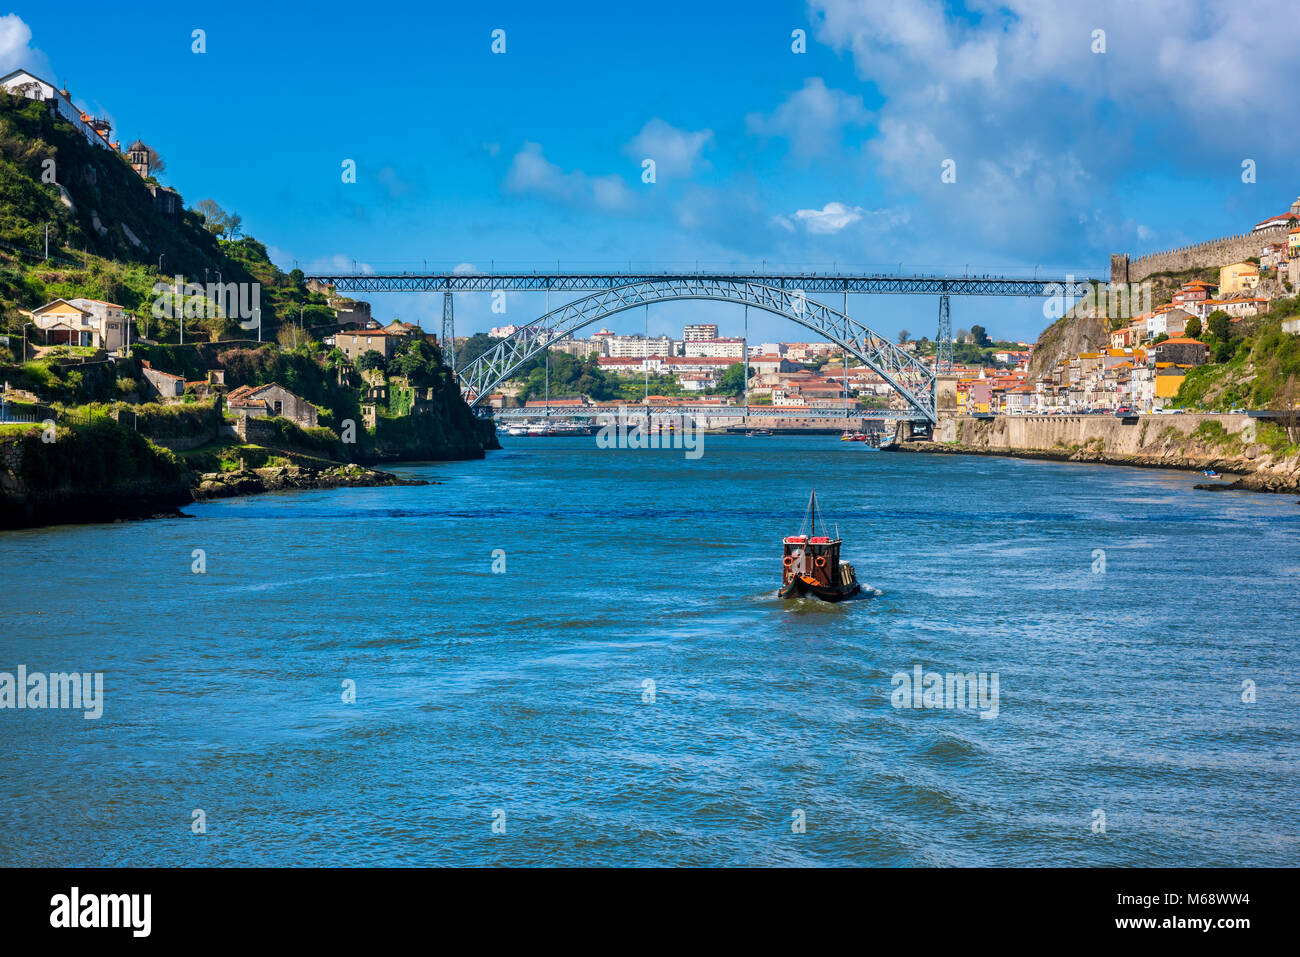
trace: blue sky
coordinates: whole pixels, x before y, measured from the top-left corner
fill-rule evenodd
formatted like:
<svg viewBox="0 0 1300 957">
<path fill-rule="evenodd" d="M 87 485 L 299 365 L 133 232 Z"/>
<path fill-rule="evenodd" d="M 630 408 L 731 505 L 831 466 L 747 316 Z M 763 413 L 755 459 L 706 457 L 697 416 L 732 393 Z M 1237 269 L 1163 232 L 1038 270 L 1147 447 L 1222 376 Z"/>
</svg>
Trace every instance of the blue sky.
<svg viewBox="0 0 1300 957">
<path fill-rule="evenodd" d="M 74 0 L 57 6 L 30 4 L 0 18 L 0 72 L 22 66 L 68 86 L 79 104 L 111 117 L 124 143 L 141 136 L 165 157 L 168 181 L 192 204 L 208 196 L 237 213 L 282 267 L 419 270 L 425 267 L 563 268 L 782 265 L 871 271 L 1104 273 L 1110 251 L 1146 252 L 1245 230 L 1300 195 L 1294 91 L 1300 88 L 1299 27 L 1292 2 L 1228 3 L 1014 0 L 996 4 L 829 0 L 801 3 L 355 4 L 321 0 L 300 13 L 273 4 L 227 3 L 190 11 L 154 5 L 138 15 Z M 955 300 L 954 327 L 982 323 L 997 335 L 1032 340 L 1046 323 L 1037 301 Z M 929 298 L 852 297 L 849 311 L 883 333 L 933 334 L 938 304 Z M 536 316 L 541 297 L 512 293 L 506 317 L 490 315 L 487 296 L 458 298 L 458 333 Z M 716 319 L 738 331 L 735 309 L 686 303 L 652 309 L 651 330 L 678 333 L 683 322 Z M 436 327 L 440 296 L 374 296 L 378 312 Z M 750 316 L 752 337 L 791 339 L 801 334 L 779 318 Z M 642 183 L 642 159 L 656 160 L 657 182 Z M 491 53 L 493 29 L 506 31 L 506 53 Z M 1255 160 L 1256 182 L 1242 183 L 1242 160 Z M 795 29 L 806 30 L 806 53 L 791 51 Z M 341 163 L 357 164 L 357 182 L 342 183 Z M 195 29 L 205 30 L 206 53 L 191 52 Z M 941 182 L 943 161 L 954 162 L 957 182 Z M 611 325 L 639 329 L 639 315 Z"/>
</svg>

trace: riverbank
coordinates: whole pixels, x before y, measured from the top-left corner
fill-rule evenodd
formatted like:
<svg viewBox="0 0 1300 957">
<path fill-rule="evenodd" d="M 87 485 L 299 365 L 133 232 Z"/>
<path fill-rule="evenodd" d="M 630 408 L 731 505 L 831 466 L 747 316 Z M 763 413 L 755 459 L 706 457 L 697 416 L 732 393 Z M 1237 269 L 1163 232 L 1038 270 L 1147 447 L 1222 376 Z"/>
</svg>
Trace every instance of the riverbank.
<svg viewBox="0 0 1300 957">
<path fill-rule="evenodd" d="M 1177 415 L 1107 416 L 1001 416 L 993 418 L 951 417 L 940 420 L 933 441 L 907 440 L 892 446 L 901 452 L 1002 456 L 1202 472 L 1208 469 L 1235 480 L 1230 483 L 1205 483 L 1197 488 L 1258 491 L 1288 494 L 1300 493 L 1300 453 L 1280 425 L 1242 415 L 1184 414 Z"/>
<path fill-rule="evenodd" d="M 86 524 L 181 516 L 186 505 L 216 499 L 278 491 L 430 484 L 424 480 L 411 481 L 354 463 L 339 463 L 293 450 L 223 445 L 177 454 L 109 421 L 82 427 L 57 429 L 50 442 L 40 426 L 8 429 L 0 438 L 0 530 L 71 524 Z"/>
</svg>

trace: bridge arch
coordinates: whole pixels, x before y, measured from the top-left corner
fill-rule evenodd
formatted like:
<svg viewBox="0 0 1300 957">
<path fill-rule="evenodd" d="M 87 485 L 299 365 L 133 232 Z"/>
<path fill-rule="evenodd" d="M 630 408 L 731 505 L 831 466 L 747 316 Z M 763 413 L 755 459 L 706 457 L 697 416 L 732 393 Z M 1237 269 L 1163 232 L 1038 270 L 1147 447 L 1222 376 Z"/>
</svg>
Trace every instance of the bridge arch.
<svg viewBox="0 0 1300 957">
<path fill-rule="evenodd" d="M 752 306 L 796 322 L 843 348 L 882 377 L 919 416 L 932 423 L 937 421 L 935 401 L 935 374 L 911 355 L 862 323 L 807 296 L 801 290 L 782 288 L 743 278 L 680 276 L 639 280 L 600 291 L 565 304 L 528 323 L 457 372 L 461 388 L 473 408 L 533 357 L 584 327 L 624 311 L 654 303 L 683 300 L 710 300 Z M 536 334 L 541 329 L 554 330 L 549 337 Z"/>
</svg>

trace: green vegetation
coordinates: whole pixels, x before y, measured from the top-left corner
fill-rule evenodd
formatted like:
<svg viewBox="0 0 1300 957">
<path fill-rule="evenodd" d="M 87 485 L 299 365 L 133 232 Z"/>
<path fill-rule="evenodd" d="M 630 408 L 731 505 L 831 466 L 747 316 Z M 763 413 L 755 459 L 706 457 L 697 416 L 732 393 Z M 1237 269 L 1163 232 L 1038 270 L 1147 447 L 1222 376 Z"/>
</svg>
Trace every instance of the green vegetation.
<svg viewBox="0 0 1300 957">
<path fill-rule="evenodd" d="M 1211 349 L 1211 362 L 1189 371 L 1174 401 L 1178 407 L 1216 410 L 1239 408 L 1293 408 L 1298 402 L 1296 381 L 1300 378 L 1300 336 L 1282 332 L 1281 324 L 1283 320 L 1300 313 L 1300 298 L 1276 300 L 1271 312 L 1233 324 L 1222 311 L 1217 311 L 1208 318 L 1203 339 Z"/>
<path fill-rule="evenodd" d="M 302 270 L 282 271 L 270 261 L 264 244 L 242 234 L 241 217 L 206 198 L 188 210 L 154 178 L 142 179 L 121 155 L 94 145 L 44 104 L 0 91 L 0 332 L 11 340 L 0 348 L 0 381 L 36 394 L 42 405 L 12 403 L 16 412 L 57 417 L 58 441 L 42 443 L 39 425 L 4 426 L 5 437 L 24 436 L 25 477 L 32 489 L 53 497 L 65 488 L 83 496 L 111 487 L 168 486 L 167 494 L 187 488 L 196 467 L 232 470 L 242 455 L 264 464 L 317 455 L 319 461 L 472 455 L 494 440 L 464 404 L 437 347 L 421 338 L 402 343 L 388 362 L 369 352 L 361 365 L 377 367 L 389 382 L 389 407 L 380 411 L 381 427 L 372 433 L 361 427 L 360 378 L 337 348 L 327 353 L 316 339 L 337 320 L 324 295 L 309 290 Z M 219 369 L 227 389 L 277 383 L 315 405 L 320 426 L 306 430 L 281 417 L 262 419 L 265 447 L 222 441 L 182 457 L 150 444 L 144 435 L 190 437 L 214 434 L 221 425 L 214 399 L 200 399 L 189 391 L 181 402 L 136 404 L 149 390 L 143 363 L 193 382 Z M 44 336 L 22 313 L 57 298 L 87 298 L 119 303 L 135 319 L 131 357 L 97 360 L 94 349 L 58 347 L 29 362 L 19 352 L 25 328 L 29 346 L 45 346 Z M 263 329 L 249 331 L 213 305 L 214 284 L 256 286 Z M 347 419 L 355 426 L 356 444 L 339 441 Z M 184 316 L 185 345 L 179 345 L 181 323 L 158 306 Z M 167 168 L 152 149 L 154 172 Z M 179 278 L 189 289 L 165 289 Z M 238 297 L 247 304 L 252 290 L 244 288 Z"/>
<path fill-rule="evenodd" d="M 1258 422 L 1256 430 L 1256 441 L 1266 447 L 1274 456 L 1289 457 L 1300 454 L 1300 442 L 1293 440 L 1290 436 L 1286 427 L 1270 422 Z M 1290 431 L 1292 435 L 1297 434 L 1295 424 L 1291 422 Z"/>
<path fill-rule="evenodd" d="M 456 350 L 456 365 L 459 370 L 468 365 L 501 341 L 484 333 L 478 333 L 465 340 Z"/>
<path fill-rule="evenodd" d="M 586 395 L 596 401 L 606 401 L 619 398 L 622 391 L 617 382 L 600 368 L 596 356 L 591 356 L 581 359 L 565 353 L 552 353 L 550 357 L 549 383 L 551 396 L 570 395 Z M 546 363 L 544 354 L 535 357 L 522 367 L 517 378 L 523 378 L 523 387 L 519 397 L 524 400 L 543 397 L 546 393 Z"/>
<path fill-rule="evenodd" d="M 179 321 L 151 316 L 155 283 L 181 275 L 187 282 L 259 283 L 264 338 L 273 338 L 280 323 L 300 320 L 305 326 L 326 324 L 334 320 L 323 296 L 307 291 L 301 270 L 285 274 L 270 262 L 264 246 L 251 238 L 232 238 L 239 233 L 238 217 L 212 204 L 207 216 L 189 209 L 172 218 L 157 211 L 148 184 L 133 171 L 124 157 L 94 145 L 41 103 L 0 91 L 0 333 L 21 333 L 23 317 L 18 313 L 57 298 L 95 298 L 120 304 L 137 317 L 140 333 L 160 341 L 174 341 L 179 337 Z M 187 338 L 247 338 L 250 334 L 229 318 L 215 315 L 185 321 Z M 46 227 L 49 231 L 49 260 L 44 259 Z"/>
<path fill-rule="evenodd" d="M 95 418 L 89 425 L 58 426 L 55 442 L 42 442 L 41 428 L 29 426 L 24 440 L 22 477 L 29 487 L 51 493 L 67 489 L 108 489 L 158 483 L 170 487 L 184 487 L 188 476 L 184 463 L 172 452 L 153 445 L 133 430 L 121 426 L 105 418 Z"/>
</svg>

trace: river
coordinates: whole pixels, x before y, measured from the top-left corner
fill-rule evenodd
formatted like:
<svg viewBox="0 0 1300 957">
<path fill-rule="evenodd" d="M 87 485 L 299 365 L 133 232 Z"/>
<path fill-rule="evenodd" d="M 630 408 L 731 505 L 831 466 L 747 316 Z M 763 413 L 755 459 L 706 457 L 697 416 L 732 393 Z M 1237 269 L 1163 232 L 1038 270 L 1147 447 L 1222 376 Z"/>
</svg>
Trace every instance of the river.
<svg viewBox="0 0 1300 957">
<path fill-rule="evenodd" d="M 1285 865 L 1297 861 L 1300 716 L 1300 509 L 1293 497 L 1194 491 L 1195 474 L 999 458 L 889 454 L 824 437 L 708 436 L 698 460 L 672 450 L 597 449 L 593 438 L 509 439 L 484 461 L 402 466 L 400 473 L 439 484 L 265 495 L 191 507 L 190 518 L 0 533 L 0 672 L 103 672 L 103 717 L 89 721 L 75 709 L 0 710 L 0 865 Z M 838 605 L 776 601 L 782 535 L 797 531 L 812 484 L 870 595 Z M 900 678 L 926 672 L 997 675 L 994 707 L 897 707 Z"/>
</svg>

